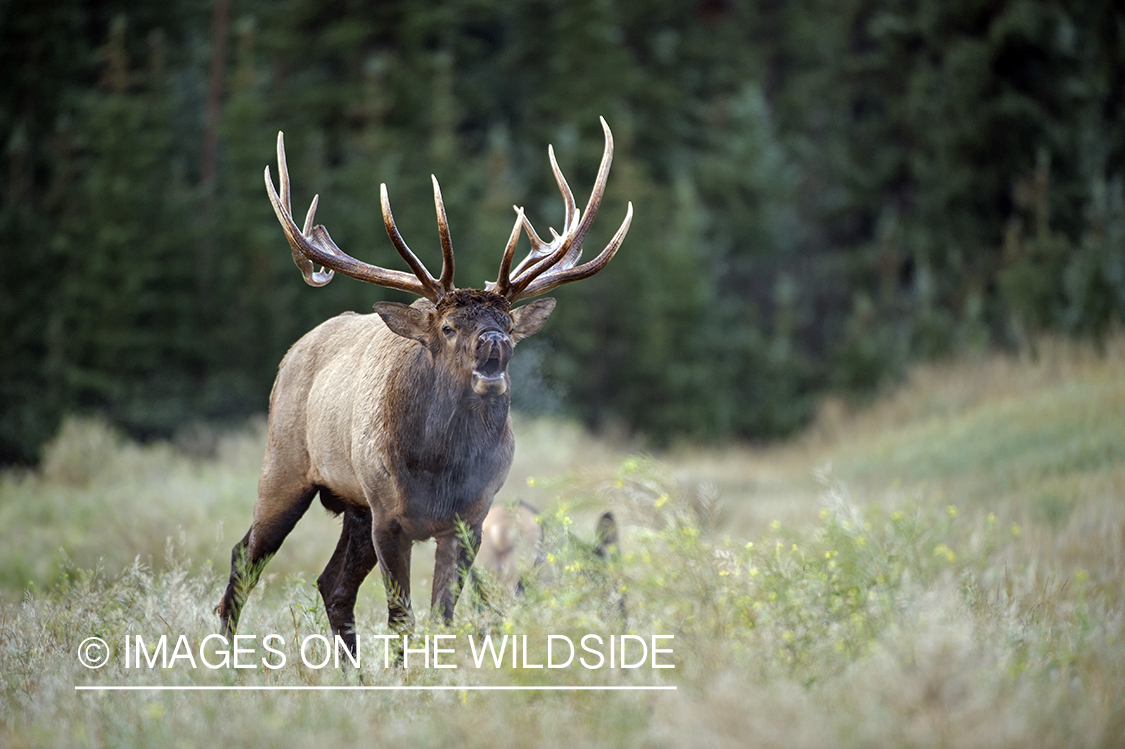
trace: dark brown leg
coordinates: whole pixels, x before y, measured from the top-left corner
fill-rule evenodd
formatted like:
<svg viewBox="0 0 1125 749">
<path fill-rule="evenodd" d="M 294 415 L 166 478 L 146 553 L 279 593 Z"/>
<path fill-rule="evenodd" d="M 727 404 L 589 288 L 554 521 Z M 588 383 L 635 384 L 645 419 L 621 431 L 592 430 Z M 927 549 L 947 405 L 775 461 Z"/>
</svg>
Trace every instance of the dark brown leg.
<svg viewBox="0 0 1125 749">
<path fill-rule="evenodd" d="M 366 508 L 345 507 L 340 540 L 325 569 L 318 579 L 318 588 L 324 601 L 333 634 L 341 637 L 352 654 L 356 654 L 356 639 L 354 621 L 354 608 L 359 587 L 378 561 L 372 544 L 371 521 L 371 512 Z"/>
<path fill-rule="evenodd" d="M 386 590 L 388 605 L 388 621 L 391 631 L 398 633 L 406 633 L 412 631 L 414 622 L 410 598 L 410 566 L 412 542 L 406 538 L 397 522 L 373 523 L 372 539 Z"/>
<path fill-rule="evenodd" d="M 264 568 L 310 505 L 319 488 L 314 486 L 307 489 L 290 504 L 286 510 L 270 518 L 262 520 L 256 519 L 243 539 L 232 548 L 231 571 L 228 586 L 216 610 L 220 617 L 221 633 L 230 638 L 236 631 L 241 612 L 249 594 L 257 583 Z"/>
</svg>

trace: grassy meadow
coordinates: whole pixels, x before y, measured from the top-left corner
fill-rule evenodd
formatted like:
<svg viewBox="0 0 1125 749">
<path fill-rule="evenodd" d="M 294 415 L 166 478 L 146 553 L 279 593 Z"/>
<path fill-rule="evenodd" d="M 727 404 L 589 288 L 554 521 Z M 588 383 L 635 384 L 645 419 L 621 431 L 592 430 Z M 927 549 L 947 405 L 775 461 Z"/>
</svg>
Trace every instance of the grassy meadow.
<svg viewBox="0 0 1125 749">
<path fill-rule="evenodd" d="M 527 500 L 542 510 L 549 551 L 546 565 L 527 574 L 524 596 L 516 598 L 491 586 L 486 603 L 464 597 L 448 630 L 427 619 L 433 545 L 415 546 L 413 568 L 417 635 L 453 634 L 455 669 L 385 667 L 365 646 L 387 631 L 385 601 L 377 572 L 361 588 L 356 621 L 366 660 L 359 669 L 314 668 L 299 662 L 292 643 L 330 630 L 314 583 L 338 538 L 338 523 L 315 504 L 268 567 L 244 614 L 239 633 L 283 636 L 291 653 L 282 668 L 127 667 L 121 648 L 127 637 L 184 639 L 195 653 L 219 625 L 213 610 L 226 583 L 230 548 L 248 528 L 264 441 L 263 423 L 220 435 L 199 426 L 170 444 L 133 445 L 96 422 L 69 421 L 47 449 L 39 471 L 0 473 L 0 746 L 295 746 L 353 742 L 452 745 L 1063 747 L 1125 747 L 1125 338 L 1118 336 L 1100 353 L 1072 343 L 1043 340 L 1034 363 L 996 354 L 920 366 L 902 383 L 862 406 L 827 399 L 811 429 L 788 442 L 772 446 L 676 447 L 655 457 L 621 441 L 595 438 L 558 421 L 519 421 L 516 464 L 497 501 Z M 547 635 L 672 635 L 674 669 L 474 667 L 467 637 L 527 635 L 533 663 L 542 663 Z M 676 686 L 676 691 L 75 691 L 75 685 L 172 686 L 543 686 Z M 590 556 L 596 518 L 613 508 L 621 527 L 620 554 L 607 562 Z M 111 660 L 97 671 L 79 664 L 80 643 L 94 635 L 110 643 Z"/>
</svg>

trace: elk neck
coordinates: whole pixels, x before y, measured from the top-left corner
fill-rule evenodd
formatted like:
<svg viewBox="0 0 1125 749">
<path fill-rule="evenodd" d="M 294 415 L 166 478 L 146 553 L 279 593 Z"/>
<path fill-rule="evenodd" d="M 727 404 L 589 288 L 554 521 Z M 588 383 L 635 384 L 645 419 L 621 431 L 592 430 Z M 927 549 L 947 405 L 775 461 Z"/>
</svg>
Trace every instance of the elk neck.
<svg viewBox="0 0 1125 749">
<path fill-rule="evenodd" d="M 427 513 L 433 517 L 452 516 L 481 496 L 488 486 L 502 482 L 510 465 L 514 443 L 509 418 L 509 393 L 483 397 L 473 391 L 471 375 L 435 366 L 433 357 L 419 344 L 414 359 L 392 379 L 392 408 L 387 410 L 388 426 L 395 437 L 389 442 L 395 446 L 391 460 L 400 469 L 399 480 L 407 483 L 410 494 L 426 499 Z"/>
</svg>

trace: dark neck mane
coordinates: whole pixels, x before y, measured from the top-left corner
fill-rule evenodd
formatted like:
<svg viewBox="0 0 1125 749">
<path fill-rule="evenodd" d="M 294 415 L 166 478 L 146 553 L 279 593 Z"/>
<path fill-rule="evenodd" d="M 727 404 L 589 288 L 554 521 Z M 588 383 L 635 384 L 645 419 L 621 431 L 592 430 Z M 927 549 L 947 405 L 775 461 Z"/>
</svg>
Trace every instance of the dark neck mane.
<svg viewBox="0 0 1125 749">
<path fill-rule="evenodd" d="M 485 488 L 503 477 L 509 465 L 512 447 L 509 423 L 509 395 L 482 397 L 473 392 L 469 380 L 455 382 L 431 366 L 405 367 L 396 385 L 400 395 L 388 416 L 393 435 L 392 469 L 399 480 L 425 494 L 435 514 L 457 512 L 457 508 L 477 498 Z"/>
</svg>

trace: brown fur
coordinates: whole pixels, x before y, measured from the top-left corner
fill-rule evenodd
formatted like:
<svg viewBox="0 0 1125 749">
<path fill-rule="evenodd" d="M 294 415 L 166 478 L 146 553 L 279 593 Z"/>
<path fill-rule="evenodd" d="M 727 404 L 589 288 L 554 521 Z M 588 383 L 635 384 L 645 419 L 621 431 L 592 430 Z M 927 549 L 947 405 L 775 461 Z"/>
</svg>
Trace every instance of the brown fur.
<svg viewBox="0 0 1125 749">
<path fill-rule="evenodd" d="M 476 306 L 495 309 L 505 314 L 509 313 L 511 309 L 511 302 L 505 297 L 492 292 L 475 289 L 458 289 L 441 298 L 437 305 L 438 312 L 443 313 L 458 307 L 471 307 Z"/>
<path fill-rule="evenodd" d="M 509 378 L 505 368 L 515 342 L 538 331 L 555 303 L 545 298 L 508 312 L 506 299 L 490 292 L 461 289 L 434 303 L 422 299 L 409 306 L 380 302 L 374 315 L 341 315 L 320 325 L 297 342 L 283 359 L 271 394 L 268 442 L 250 532 L 233 550 L 231 579 L 218 609 L 225 633 L 234 633 L 242 606 L 263 568 L 319 491 L 325 507 L 345 513 L 340 542 L 318 583 L 334 630 L 354 648 L 354 599 L 359 585 L 376 562 L 382 566 L 392 629 L 408 629 L 414 620 L 410 602 L 410 551 L 414 541 L 434 538 L 438 541 L 430 606 L 448 622 L 480 538 L 484 519 L 510 467 L 514 445 L 509 414 Z M 458 536 L 458 526 L 467 528 L 469 546 Z"/>
</svg>

